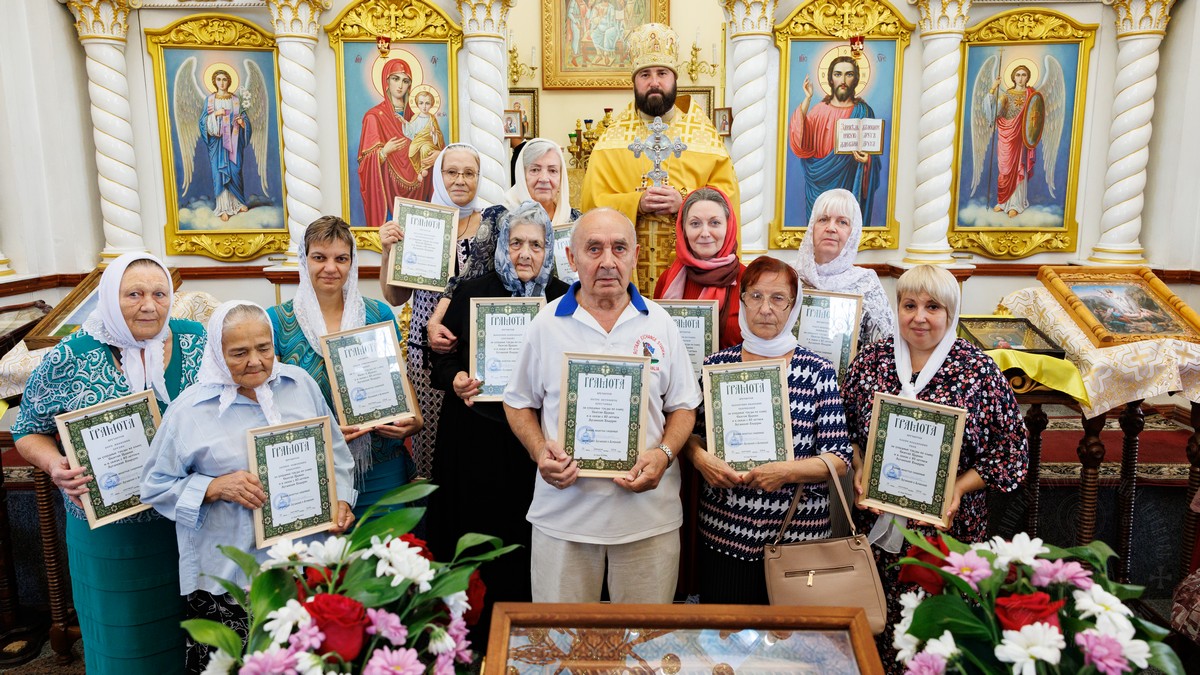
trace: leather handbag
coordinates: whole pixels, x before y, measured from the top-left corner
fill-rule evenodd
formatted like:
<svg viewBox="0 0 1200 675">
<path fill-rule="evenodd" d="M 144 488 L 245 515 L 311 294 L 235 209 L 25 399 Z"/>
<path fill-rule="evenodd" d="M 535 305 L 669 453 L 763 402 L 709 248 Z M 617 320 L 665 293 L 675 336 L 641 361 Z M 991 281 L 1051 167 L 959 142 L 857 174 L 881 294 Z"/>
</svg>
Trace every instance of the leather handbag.
<svg viewBox="0 0 1200 675">
<path fill-rule="evenodd" d="M 785 544 L 780 543 L 792 519 L 804 490 L 798 485 L 795 495 L 778 534 L 773 542 L 764 546 L 764 564 L 768 597 L 772 605 L 859 607 L 865 610 L 872 632 L 878 634 L 885 630 L 887 605 L 873 555 L 865 534 L 858 534 L 851 520 L 850 536 Z M 849 521 L 850 513 L 844 490 L 828 457 L 819 456 L 829 471 L 840 505 Z"/>
</svg>

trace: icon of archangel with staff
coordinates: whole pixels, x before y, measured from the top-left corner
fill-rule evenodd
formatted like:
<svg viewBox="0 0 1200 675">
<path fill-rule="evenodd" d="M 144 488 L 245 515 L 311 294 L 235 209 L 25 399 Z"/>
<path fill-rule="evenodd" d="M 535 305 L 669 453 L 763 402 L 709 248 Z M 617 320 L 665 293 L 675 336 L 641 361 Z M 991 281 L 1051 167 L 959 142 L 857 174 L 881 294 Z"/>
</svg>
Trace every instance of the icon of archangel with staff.
<svg viewBox="0 0 1200 675">
<path fill-rule="evenodd" d="M 206 68 L 201 79 L 197 77 L 198 59 L 192 55 L 181 63 L 174 76 L 173 106 L 174 130 L 179 143 L 182 168 L 181 195 L 186 194 L 193 180 L 198 145 L 206 150 L 211 178 L 213 213 L 225 222 L 251 208 L 244 182 L 247 146 L 252 150 L 258 180 L 264 195 L 268 192 L 267 169 L 269 103 L 265 76 L 259 66 L 251 59 L 243 59 L 243 72 L 226 63 L 213 63 Z"/>
</svg>

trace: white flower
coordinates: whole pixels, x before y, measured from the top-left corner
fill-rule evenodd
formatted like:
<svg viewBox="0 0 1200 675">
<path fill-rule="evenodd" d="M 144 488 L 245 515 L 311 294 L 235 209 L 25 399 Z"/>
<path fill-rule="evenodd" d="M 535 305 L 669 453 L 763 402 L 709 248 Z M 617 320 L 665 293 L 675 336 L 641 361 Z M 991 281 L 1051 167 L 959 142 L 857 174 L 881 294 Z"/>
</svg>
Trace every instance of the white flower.
<svg viewBox="0 0 1200 675">
<path fill-rule="evenodd" d="M 1111 636 L 1121 644 L 1123 657 L 1143 669 L 1147 667 L 1150 654 L 1149 644 L 1142 640 L 1134 639 L 1136 632 L 1130 620 L 1123 614 L 1116 612 L 1105 612 L 1096 618 L 1096 631 L 1101 634 Z"/>
<path fill-rule="evenodd" d="M 236 658 L 220 649 L 216 648 L 210 652 L 210 658 L 206 668 L 202 671 L 202 675 L 229 675 L 231 669 L 235 666 L 237 662 Z"/>
<path fill-rule="evenodd" d="M 1097 617 L 1110 612 L 1127 616 L 1131 615 L 1131 610 L 1123 605 L 1117 597 L 1102 589 L 1098 583 L 1086 590 L 1075 590 L 1072 594 L 1075 604 L 1075 608 L 1081 618 Z"/>
<path fill-rule="evenodd" d="M 439 627 L 435 627 L 431 631 L 429 646 L 429 652 L 436 655 L 454 651 L 456 644 L 455 640 L 443 629 Z"/>
<path fill-rule="evenodd" d="M 331 567 L 344 561 L 349 551 L 350 541 L 345 537 L 331 536 L 323 542 L 316 541 L 311 543 L 308 548 L 309 561 L 314 562 L 327 567 Z"/>
<path fill-rule="evenodd" d="M 921 646 L 921 640 L 915 636 L 907 633 L 907 626 L 896 625 L 893 640 L 893 647 L 898 651 L 897 660 L 907 664 L 920 650 Z"/>
<path fill-rule="evenodd" d="M 951 633 L 947 630 L 938 638 L 930 639 L 925 646 L 925 651 L 934 654 L 938 655 L 949 661 L 959 653 L 956 643 Z"/>
<path fill-rule="evenodd" d="M 450 613 L 454 617 L 461 617 L 470 607 L 467 597 L 466 591 L 460 591 L 444 597 L 441 599 L 446 605 Z"/>
<path fill-rule="evenodd" d="M 370 548 L 365 551 L 364 558 L 375 557 L 379 559 L 376 569 L 376 577 L 392 577 L 391 586 L 398 586 L 405 580 L 411 580 L 417 587 L 420 592 L 427 592 L 431 587 L 431 582 L 435 575 L 435 571 L 428 560 L 421 556 L 419 548 L 409 546 L 407 542 L 389 537 L 381 541 L 378 537 L 372 537 Z"/>
<path fill-rule="evenodd" d="M 901 616 L 905 619 L 911 620 L 916 608 L 917 608 L 926 595 L 923 590 L 905 592 L 899 599 L 901 606 Z"/>
<path fill-rule="evenodd" d="M 1022 627 L 1020 631 L 1004 630 L 1002 643 L 994 648 L 994 653 L 997 659 L 1003 662 L 1012 663 L 1014 675 L 1036 675 L 1038 661 L 1054 665 L 1059 663 L 1062 651 L 1066 646 L 1065 639 L 1057 627 L 1043 622 L 1038 622 Z"/>
<path fill-rule="evenodd" d="M 1041 538 L 1030 538 L 1027 533 L 1022 532 L 1015 535 L 1009 543 L 1001 537 L 997 536 L 992 539 L 989 548 L 996 556 L 993 565 L 994 569 L 1001 570 L 1006 570 L 1011 562 L 1017 562 L 1032 566 L 1038 555 L 1049 552 L 1048 548 L 1044 546 Z"/>
<path fill-rule="evenodd" d="M 323 668 L 324 663 L 321 657 L 315 654 L 305 652 L 296 654 L 297 662 L 296 670 L 299 675 L 325 675 Z"/>
<path fill-rule="evenodd" d="M 273 643 L 282 644 L 286 642 L 293 629 L 297 626 L 304 626 L 311 622 L 311 616 L 296 599 L 290 599 L 284 606 L 269 613 L 263 627 L 270 635 Z"/>
<path fill-rule="evenodd" d="M 267 553 L 269 559 L 262 563 L 261 567 L 263 571 L 273 567 L 279 567 L 296 560 L 304 560 L 307 550 L 307 545 L 302 542 L 295 542 L 289 539 L 283 539 L 272 546 Z"/>
</svg>

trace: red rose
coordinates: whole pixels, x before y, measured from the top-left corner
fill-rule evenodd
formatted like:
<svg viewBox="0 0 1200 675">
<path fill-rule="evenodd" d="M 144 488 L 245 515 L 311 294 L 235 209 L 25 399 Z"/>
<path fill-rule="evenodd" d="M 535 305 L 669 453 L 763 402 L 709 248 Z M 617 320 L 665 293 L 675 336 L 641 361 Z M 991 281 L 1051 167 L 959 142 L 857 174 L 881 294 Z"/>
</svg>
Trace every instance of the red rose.
<svg viewBox="0 0 1200 675">
<path fill-rule="evenodd" d="M 1050 596 L 1042 591 L 1026 595 L 1014 595 L 998 598 L 996 602 L 996 614 L 1003 629 L 1010 630 L 1019 630 L 1024 626 L 1039 622 L 1047 623 L 1056 627 L 1060 627 L 1058 611 L 1065 603 L 1065 599 L 1054 602 L 1050 602 Z"/>
<path fill-rule="evenodd" d="M 913 564 L 906 564 L 901 566 L 898 580 L 903 583 L 915 583 L 931 596 L 940 594 L 946 582 L 939 572 Z M 925 550 L 915 545 L 909 547 L 905 555 L 940 568 L 944 563 L 944 557 L 949 553 L 949 549 L 939 535 L 938 537 L 926 537 L 927 541 L 942 553 L 942 557 L 936 557 Z"/>
<path fill-rule="evenodd" d="M 433 554 L 429 550 L 428 544 L 423 540 L 409 533 L 401 536 L 399 539 L 405 542 L 410 546 L 418 549 L 420 555 L 430 561 L 434 560 Z"/>
<path fill-rule="evenodd" d="M 470 609 L 463 615 L 464 622 L 468 625 L 475 625 L 481 617 L 486 591 L 486 586 L 482 580 L 478 568 L 471 575 L 469 579 L 469 583 L 467 591 L 467 599 Z"/>
<path fill-rule="evenodd" d="M 370 623 L 362 604 L 344 596 L 332 594 L 318 594 L 303 605 L 326 638 L 319 649 L 321 653 L 336 652 L 346 663 L 354 660 L 359 654 L 363 646 L 365 630 Z"/>
</svg>

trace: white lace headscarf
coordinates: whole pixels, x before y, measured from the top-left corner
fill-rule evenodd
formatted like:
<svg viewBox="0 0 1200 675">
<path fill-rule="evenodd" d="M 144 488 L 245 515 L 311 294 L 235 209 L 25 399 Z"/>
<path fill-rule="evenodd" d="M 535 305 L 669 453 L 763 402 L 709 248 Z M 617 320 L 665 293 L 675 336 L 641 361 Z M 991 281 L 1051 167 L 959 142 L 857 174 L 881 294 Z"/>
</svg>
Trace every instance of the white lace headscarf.
<svg viewBox="0 0 1200 675">
<path fill-rule="evenodd" d="M 162 262 L 151 254 L 134 252 L 121 255 L 107 266 L 100 279 L 97 294 L 97 306 L 83 324 L 83 330 L 102 343 L 119 349 L 121 354 L 121 366 L 132 391 L 137 392 L 152 389 L 159 400 L 170 403 L 170 398 L 165 381 L 166 357 L 166 341 L 170 335 L 169 324 L 170 311 L 173 304 L 173 291 L 170 273 Z M 168 305 L 161 330 L 153 337 L 143 340 L 135 340 L 121 310 L 120 286 L 124 275 L 130 264 L 139 260 L 151 260 L 162 270 L 171 299 Z"/>
<path fill-rule="evenodd" d="M 743 349 L 757 355 L 772 358 L 792 355 L 798 343 L 793 331 L 799 316 L 802 299 L 802 290 L 798 281 L 795 293 L 795 300 L 791 307 L 790 312 L 780 333 L 771 339 L 765 339 L 753 334 L 747 319 L 747 304 L 744 300 L 740 302 L 738 319 L 743 341 Z M 763 259 L 776 260 L 763 256 L 752 262 L 742 276 L 743 280 L 749 276 L 757 261 Z M 749 294 L 751 290 L 750 286 L 743 285 L 743 294 Z"/>
<path fill-rule="evenodd" d="M 847 190 L 838 188 L 824 192 L 814 202 L 807 231 L 800 245 L 797 269 L 803 281 L 812 287 L 823 290 L 836 291 L 853 287 L 862 276 L 875 273 L 854 265 L 857 255 L 863 227 L 861 209 L 853 194 Z M 840 254 L 828 263 L 820 264 L 815 261 L 813 228 L 819 218 L 827 213 L 849 217 L 851 230 Z"/>
<path fill-rule="evenodd" d="M 559 194 L 556 199 L 556 210 L 551 219 L 552 227 L 557 227 L 571 222 L 571 209 L 569 201 L 569 185 L 566 165 L 561 149 L 554 141 L 540 137 L 528 140 L 516 161 L 516 182 L 505 194 L 504 205 L 510 210 L 516 210 L 524 201 L 535 201 L 529 191 L 525 175 L 528 166 L 540 159 L 548 152 L 552 152 L 558 158 L 560 166 Z"/>
<path fill-rule="evenodd" d="M 897 281 L 897 306 L 896 319 L 893 328 L 895 369 L 901 385 L 900 395 L 915 400 L 942 367 L 957 338 L 958 313 L 961 303 L 961 293 L 957 282 L 951 273 L 942 267 L 930 265 L 920 265 L 905 272 Z M 900 305 L 904 296 L 920 295 L 926 293 L 944 307 L 947 315 L 946 331 L 914 380 L 910 348 L 900 329 Z M 907 526 L 907 519 L 885 513 L 878 518 L 868 537 L 869 541 L 888 551 L 895 553 L 900 551 L 904 540 L 900 528 Z"/>
<path fill-rule="evenodd" d="M 234 381 L 223 354 L 223 335 L 227 314 L 242 307 L 249 316 L 235 317 L 235 321 L 252 320 L 257 316 L 271 331 L 274 340 L 274 330 L 266 312 L 262 307 L 252 302 L 243 300 L 233 300 L 221 304 L 214 312 L 207 323 L 208 339 L 197 378 L 197 384 L 222 388 L 219 398 L 218 417 L 230 406 L 237 396 L 239 385 Z M 274 359 L 271 374 L 263 383 L 254 389 L 255 397 L 270 425 L 280 424 L 282 419 L 274 404 L 270 383 L 279 376 L 280 364 L 279 359 Z"/>
<path fill-rule="evenodd" d="M 300 327 L 311 348 L 319 355 L 324 356 L 319 338 L 327 334 L 326 323 L 310 275 L 307 258 L 308 240 L 307 235 L 298 247 L 299 269 L 299 286 L 293 302 L 293 307 Z M 350 245 L 351 264 L 342 288 L 342 294 L 344 306 L 339 330 L 345 330 L 365 326 L 365 303 L 358 289 L 359 257 L 352 235 Z M 335 236 L 332 241 L 337 242 L 344 241 Z"/>
<path fill-rule="evenodd" d="M 461 206 L 453 202 L 446 187 L 442 172 L 443 159 L 450 150 L 467 150 L 476 158 L 477 173 L 481 167 L 479 151 L 473 145 L 466 143 L 452 143 L 444 148 L 438 155 L 432 168 L 432 179 L 434 190 L 430 202 L 434 204 L 456 208 L 459 210 L 459 219 L 467 218 L 476 212 L 482 211 L 485 205 L 480 199 L 477 190 L 472 200 L 466 206 Z"/>
</svg>

